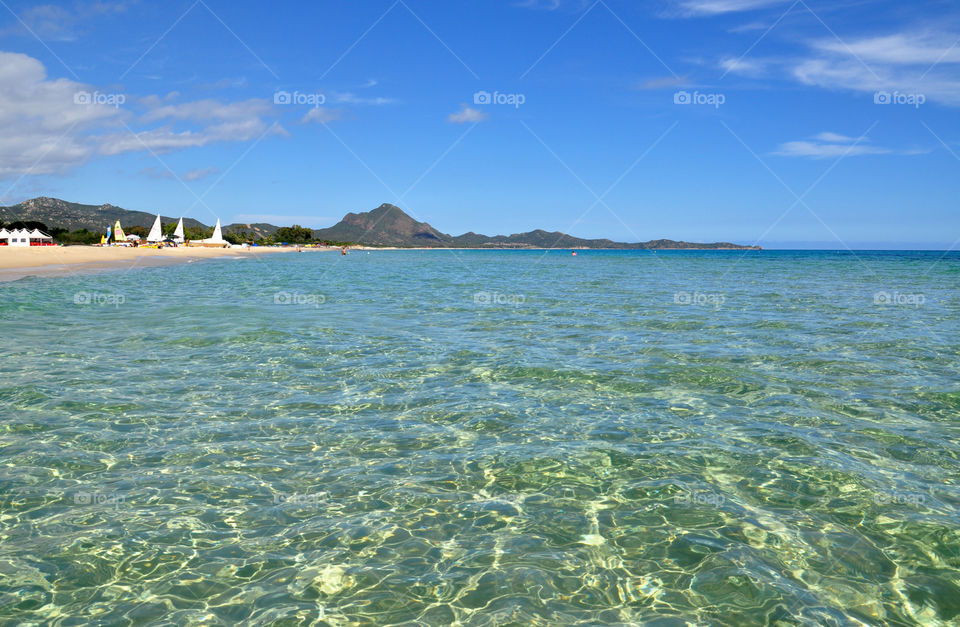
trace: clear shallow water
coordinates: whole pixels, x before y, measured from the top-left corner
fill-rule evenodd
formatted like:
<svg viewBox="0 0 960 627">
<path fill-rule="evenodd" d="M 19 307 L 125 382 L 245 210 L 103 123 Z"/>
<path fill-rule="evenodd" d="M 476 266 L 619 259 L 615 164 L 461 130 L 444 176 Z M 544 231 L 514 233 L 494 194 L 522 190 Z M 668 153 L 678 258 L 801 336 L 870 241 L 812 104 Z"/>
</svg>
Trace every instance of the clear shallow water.
<svg viewBox="0 0 960 627">
<path fill-rule="evenodd" d="M 960 620 L 960 256 L 935 253 L 580 252 L 408 252 L 291 254 L 63 278 L 27 279 L 0 285 L 0 331 L 7 342 L 0 377 L 0 621 L 63 624 L 501 624 L 838 624 L 957 624 Z"/>
</svg>

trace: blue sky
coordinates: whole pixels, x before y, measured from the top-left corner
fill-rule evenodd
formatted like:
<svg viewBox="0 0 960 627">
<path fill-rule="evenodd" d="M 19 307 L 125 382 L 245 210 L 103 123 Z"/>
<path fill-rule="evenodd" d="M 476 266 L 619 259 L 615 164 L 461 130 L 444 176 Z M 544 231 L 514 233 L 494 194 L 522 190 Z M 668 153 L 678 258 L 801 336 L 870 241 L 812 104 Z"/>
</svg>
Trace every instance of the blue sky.
<svg viewBox="0 0 960 627">
<path fill-rule="evenodd" d="M 768 247 L 951 247 L 960 234 L 960 6 L 950 1 L 664 0 L 645 2 L 609 0 L 389 0 L 244 3 L 218 1 L 79 0 L 50 4 L 1 0 L 0 9 L 0 200 L 4 205 L 41 195 L 200 219 L 330 226 L 349 211 L 366 211 L 388 201 L 447 233 L 509 234 L 539 228 L 625 241 L 664 238 L 755 243 Z"/>
</svg>

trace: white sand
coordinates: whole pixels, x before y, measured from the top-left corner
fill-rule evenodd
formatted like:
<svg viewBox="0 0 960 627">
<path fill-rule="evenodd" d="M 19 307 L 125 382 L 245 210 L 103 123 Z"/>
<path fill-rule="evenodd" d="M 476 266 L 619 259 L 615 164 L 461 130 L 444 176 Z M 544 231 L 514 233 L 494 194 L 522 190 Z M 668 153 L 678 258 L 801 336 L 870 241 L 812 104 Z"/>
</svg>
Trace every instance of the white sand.
<svg viewBox="0 0 960 627">
<path fill-rule="evenodd" d="M 235 248 L 214 248 L 182 247 L 158 249 L 150 248 L 79 246 L 16 247 L 2 246 L 0 250 L 0 281 L 17 279 L 26 276 L 45 276 L 70 274 L 101 270 L 153 266 L 224 257 L 247 257 L 269 253 L 294 252 L 295 248 L 253 247 L 245 249 Z"/>
</svg>

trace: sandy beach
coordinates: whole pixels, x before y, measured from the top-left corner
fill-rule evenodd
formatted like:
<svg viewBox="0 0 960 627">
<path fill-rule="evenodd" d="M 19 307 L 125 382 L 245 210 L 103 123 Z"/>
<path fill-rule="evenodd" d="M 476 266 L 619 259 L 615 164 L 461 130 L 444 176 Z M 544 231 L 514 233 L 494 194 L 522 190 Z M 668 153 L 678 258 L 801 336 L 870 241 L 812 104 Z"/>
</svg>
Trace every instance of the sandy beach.
<svg viewBox="0 0 960 627">
<path fill-rule="evenodd" d="M 253 247 L 245 249 L 239 248 L 212 248 L 182 247 L 158 249 L 152 248 L 81 246 L 52 246 L 48 247 L 0 247 L 0 281 L 14 280 L 27 276 L 49 276 L 115 269 L 125 269 L 187 262 L 224 257 L 242 257 L 273 253 L 294 252 L 296 248 Z"/>
</svg>

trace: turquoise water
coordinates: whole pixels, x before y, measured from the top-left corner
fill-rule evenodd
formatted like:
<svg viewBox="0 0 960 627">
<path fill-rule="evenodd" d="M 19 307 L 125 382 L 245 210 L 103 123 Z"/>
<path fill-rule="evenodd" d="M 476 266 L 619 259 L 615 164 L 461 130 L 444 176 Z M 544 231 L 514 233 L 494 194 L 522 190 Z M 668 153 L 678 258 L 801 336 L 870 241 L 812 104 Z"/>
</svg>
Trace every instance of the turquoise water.
<svg viewBox="0 0 960 627">
<path fill-rule="evenodd" d="M 12 624 L 543 625 L 553 624 L 750 625 L 943 625 L 960 623 L 960 256 L 937 253 L 735 252 L 525 252 L 379 251 L 275 255 L 0 284 L 0 330 L 6 342 L 0 375 L 0 622 Z"/>
</svg>

